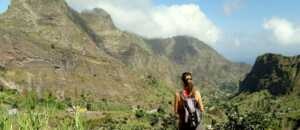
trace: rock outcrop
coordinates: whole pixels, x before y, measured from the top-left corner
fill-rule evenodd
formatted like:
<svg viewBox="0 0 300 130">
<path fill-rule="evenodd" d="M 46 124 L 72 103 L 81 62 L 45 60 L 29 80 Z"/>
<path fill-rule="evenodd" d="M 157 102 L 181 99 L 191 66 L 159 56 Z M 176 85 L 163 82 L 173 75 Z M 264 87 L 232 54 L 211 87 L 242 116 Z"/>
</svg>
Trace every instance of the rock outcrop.
<svg viewBox="0 0 300 130">
<path fill-rule="evenodd" d="M 259 56 L 256 61 L 256 62 L 251 71 L 246 77 L 244 81 L 242 82 L 241 83 L 240 91 L 251 91 L 249 92 L 259 91 L 265 89 L 269 90 L 273 95 L 282 95 L 291 93 L 299 90 L 300 88 L 300 56 L 298 56 L 288 57 L 276 54 L 264 54 L 266 55 Z"/>
</svg>

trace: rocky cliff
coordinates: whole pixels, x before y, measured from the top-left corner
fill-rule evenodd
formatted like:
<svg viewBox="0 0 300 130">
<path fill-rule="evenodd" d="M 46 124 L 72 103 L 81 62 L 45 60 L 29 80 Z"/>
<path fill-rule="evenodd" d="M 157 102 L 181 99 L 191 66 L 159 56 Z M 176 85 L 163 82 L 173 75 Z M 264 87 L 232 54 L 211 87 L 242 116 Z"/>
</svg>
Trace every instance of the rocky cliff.
<svg viewBox="0 0 300 130">
<path fill-rule="evenodd" d="M 256 61 L 254 66 L 249 74 L 248 73 L 245 79 L 241 84 L 240 91 L 250 91 L 250 92 L 263 90 L 264 89 L 268 90 L 274 95 L 279 95 L 288 94 L 299 90 L 300 84 L 300 56 L 297 56 L 289 57 L 276 54 L 264 54 L 266 55 L 259 56 Z"/>
</svg>

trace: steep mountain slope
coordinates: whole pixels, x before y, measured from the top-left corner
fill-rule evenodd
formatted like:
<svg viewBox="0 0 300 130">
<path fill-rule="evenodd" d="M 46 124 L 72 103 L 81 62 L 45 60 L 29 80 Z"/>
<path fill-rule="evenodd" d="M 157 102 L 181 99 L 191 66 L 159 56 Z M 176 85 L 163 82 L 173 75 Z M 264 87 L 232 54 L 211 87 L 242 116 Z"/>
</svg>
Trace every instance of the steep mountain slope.
<svg viewBox="0 0 300 130">
<path fill-rule="evenodd" d="M 77 12 L 73 11 L 63 0 L 12 0 L 11 5 L 6 13 L 0 16 L 0 31 L 1 35 L 0 40 L 0 53 L 2 70 L 1 82 L 2 86 L 12 87 L 21 91 L 29 89 L 35 89 L 41 93 L 47 90 L 51 90 L 57 96 L 62 98 L 69 97 L 78 97 L 83 93 L 88 93 L 97 98 L 122 99 L 132 93 L 133 97 L 137 95 L 143 95 L 145 84 L 137 78 L 137 76 L 128 69 L 126 65 L 110 56 L 100 46 L 100 39 L 94 36 L 90 28 L 86 25 Z"/>
<path fill-rule="evenodd" d="M 245 79 L 241 84 L 240 91 L 259 91 L 264 89 L 268 90 L 274 95 L 282 95 L 291 93 L 295 92 L 299 92 L 300 88 L 300 56 L 288 57 L 280 55 L 272 54 L 266 54 L 257 58 L 256 62 L 250 73 L 249 73 Z"/>
<path fill-rule="evenodd" d="M 50 91 L 55 95 L 62 98 L 71 97 L 79 97 L 84 94 L 88 94 L 97 99 L 109 99 L 115 101 L 126 101 L 133 103 L 143 102 L 152 103 L 159 102 L 165 98 L 169 100 L 173 99 L 172 94 L 176 89 L 180 88 L 180 81 L 179 76 L 184 71 L 191 71 L 194 73 L 197 86 L 215 93 L 221 92 L 218 87 L 226 85 L 235 85 L 249 69 L 249 65 L 234 64 L 224 58 L 204 43 L 196 39 L 185 36 L 179 36 L 167 39 L 146 39 L 135 34 L 130 33 L 117 29 L 109 15 L 103 9 L 95 9 L 78 13 L 70 8 L 63 0 L 13 0 L 7 12 L 0 16 L 0 72 L 0 86 L 16 89 L 25 93 L 30 90 L 36 90 L 41 96 L 45 91 Z"/>
<path fill-rule="evenodd" d="M 116 29 L 109 15 L 104 10 L 100 9 L 92 9 L 94 10 L 89 10 L 81 12 L 82 19 L 84 19 L 88 26 L 90 26 L 97 37 L 101 38 L 102 42 L 101 44 L 102 48 L 106 51 L 106 53 L 122 62 L 127 65 L 131 68 L 131 70 L 142 75 L 142 77 L 146 77 L 150 76 L 162 80 L 169 82 L 168 84 L 171 85 L 174 83 L 170 82 L 176 80 L 172 76 L 176 72 L 174 67 L 168 60 L 167 58 L 155 55 L 153 51 L 145 42 L 143 38 L 135 34 L 130 33 Z"/>
<path fill-rule="evenodd" d="M 178 36 L 166 39 L 146 39 L 131 33 L 121 31 L 115 28 L 109 15 L 103 9 L 96 9 L 89 11 L 83 11 L 81 15 L 89 26 L 94 30 L 95 34 L 103 40 L 103 46 L 110 55 L 122 61 L 126 64 L 133 67 L 135 71 L 150 75 L 168 82 L 169 85 L 174 86 L 175 82 L 177 87 L 181 86 L 178 82 L 181 72 L 188 71 L 194 72 L 196 84 L 207 92 L 209 91 L 213 92 L 222 93 L 222 91 L 218 91 L 220 86 L 235 86 L 237 89 L 237 84 L 240 79 L 242 79 L 244 74 L 249 71 L 250 67 L 249 65 L 239 64 L 232 63 L 219 54 L 214 50 L 204 43 L 194 38 L 186 36 Z M 102 28 L 102 26 L 107 26 L 107 28 Z M 104 22 L 96 22 L 98 21 L 106 21 Z M 107 18 L 109 20 L 102 20 Z M 204 85 L 207 88 L 203 88 Z"/>
<path fill-rule="evenodd" d="M 208 89 L 212 90 L 216 86 L 220 87 L 235 86 L 237 87 L 237 82 L 242 79 L 244 74 L 248 72 L 251 66 L 244 64 L 239 64 L 233 63 L 229 61 L 219 54 L 214 50 L 203 42 L 191 37 L 185 36 L 177 36 L 172 38 L 162 39 L 148 39 L 147 41 L 148 45 L 152 48 L 156 55 L 164 56 L 168 58 L 171 63 L 177 65 L 179 72 L 188 71 L 193 72 L 194 77 L 195 81 L 198 85 L 202 86 L 202 89 Z"/>
<path fill-rule="evenodd" d="M 257 58 L 256 62 L 251 71 L 241 83 L 239 93 L 223 104 L 218 110 L 224 110 L 224 116 L 226 113 L 228 120 L 226 124 L 225 122 L 225 127 L 238 128 L 270 129 L 299 129 L 300 113 L 300 106 L 299 99 L 300 93 L 299 89 L 300 85 L 299 83 L 300 79 L 299 76 L 300 56 L 293 56 L 289 57 L 276 54 L 272 54 L 270 53 L 262 55 Z"/>
</svg>

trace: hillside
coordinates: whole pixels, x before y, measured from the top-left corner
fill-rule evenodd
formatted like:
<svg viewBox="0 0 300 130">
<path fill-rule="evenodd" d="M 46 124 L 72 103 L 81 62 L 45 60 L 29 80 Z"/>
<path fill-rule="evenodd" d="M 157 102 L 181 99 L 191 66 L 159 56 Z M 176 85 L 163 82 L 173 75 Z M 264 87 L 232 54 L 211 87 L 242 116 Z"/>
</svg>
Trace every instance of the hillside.
<svg viewBox="0 0 300 130">
<path fill-rule="evenodd" d="M 13 0 L 7 12 L 0 16 L 0 30 L 1 35 L 0 39 L 1 43 L 0 51 L 1 63 L 2 69 L 1 84 L 6 87 L 16 89 L 20 91 L 35 90 L 40 94 L 46 91 L 50 91 L 55 95 L 63 99 L 68 98 L 79 97 L 83 94 L 88 94 L 97 99 L 102 99 L 106 97 L 112 100 L 122 100 L 130 93 L 135 96 L 144 94 L 143 92 L 150 92 L 144 89 L 145 85 L 138 77 L 135 73 L 131 72 L 127 66 L 118 60 L 108 55 L 100 44 L 101 40 L 94 36 L 92 31 L 84 22 L 79 13 L 75 12 L 62 0 L 51 1 L 47 0 Z M 125 99 L 132 100 L 130 97 Z"/>
<path fill-rule="evenodd" d="M 0 60 L 1 69 L 0 84 L 5 88 L 16 89 L 22 93 L 26 93 L 32 90 L 36 91 L 41 98 L 42 93 L 50 92 L 61 99 L 72 98 L 79 98 L 83 95 L 90 95 L 91 99 L 125 102 L 129 104 L 154 104 L 156 107 L 158 102 L 164 101 L 169 103 L 173 98 L 174 91 L 181 88 L 179 77 L 183 71 L 191 71 L 195 76 L 196 85 L 203 91 L 203 95 L 208 95 L 213 94 L 216 96 L 224 94 L 219 88 L 230 88 L 229 94 L 233 90 L 237 90 L 237 83 L 250 69 L 250 65 L 236 64 L 231 62 L 226 59 L 200 40 L 186 36 L 178 36 L 166 39 L 147 39 L 132 33 L 122 31 L 115 26 L 109 14 L 101 9 L 86 10 L 79 13 L 68 6 L 65 1 L 61 0 L 49 1 L 51 0 L 12 0 L 9 9 L 5 13 L 0 16 Z"/>
<path fill-rule="evenodd" d="M 299 91 L 300 83 L 299 74 L 300 56 L 284 56 L 277 54 L 272 54 L 268 53 L 258 57 L 250 73 L 247 74 L 245 78 L 240 84 L 240 88 L 239 93 L 225 101 L 220 101 L 216 107 L 212 107 L 209 111 L 213 118 L 219 122 L 221 127 L 227 129 L 233 128 L 238 129 L 291 129 L 295 130 L 300 128 L 300 108 L 299 99 L 300 95 Z"/>
<path fill-rule="evenodd" d="M 147 42 L 154 52 L 158 55 L 164 56 L 168 58 L 172 64 L 176 64 L 181 72 L 185 70 L 189 71 L 194 72 L 193 76 L 198 80 L 198 84 L 203 84 L 201 85 L 210 84 L 216 86 L 221 86 L 227 83 L 237 83 L 236 81 L 241 80 L 246 73 L 250 70 L 250 66 L 245 64 L 241 64 L 233 63 L 226 59 L 217 52 L 212 48 L 203 42 L 197 39 L 191 37 L 185 36 L 177 36 L 172 38 L 162 39 L 151 39 L 147 40 Z"/>
<path fill-rule="evenodd" d="M 264 54 L 266 55 L 259 56 L 256 61 L 250 73 L 246 76 L 245 80 L 241 83 L 240 91 L 250 91 L 250 92 L 263 90 L 264 89 L 268 90 L 271 94 L 276 95 L 281 95 L 294 93 L 299 92 L 300 86 L 300 56 L 288 57 L 280 55 L 274 54 Z"/>
<path fill-rule="evenodd" d="M 11 0 L 11 4 L 6 13 L 0 15 L 0 113 L 5 116 L 0 117 L 0 129 L 10 128 L 21 129 L 32 125 L 31 129 L 52 128 L 64 129 L 68 128 L 75 129 L 100 129 L 104 128 L 117 129 L 174 129 L 175 119 L 172 107 L 174 92 L 181 89 L 180 74 L 185 71 L 193 72 L 193 81 L 202 94 L 206 110 L 203 123 L 205 128 L 228 129 L 300 129 L 300 56 L 286 56 L 268 53 L 258 57 L 252 69 L 250 65 L 235 63 L 229 61 L 207 44 L 198 39 L 188 36 L 177 36 L 166 38 L 149 39 L 130 32 L 123 31 L 115 25 L 109 13 L 102 9 L 95 9 L 78 12 L 69 7 L 64 0 Z M 11 115 L 9 110 L 16 110 L 17 116 Z"/>
</svg>

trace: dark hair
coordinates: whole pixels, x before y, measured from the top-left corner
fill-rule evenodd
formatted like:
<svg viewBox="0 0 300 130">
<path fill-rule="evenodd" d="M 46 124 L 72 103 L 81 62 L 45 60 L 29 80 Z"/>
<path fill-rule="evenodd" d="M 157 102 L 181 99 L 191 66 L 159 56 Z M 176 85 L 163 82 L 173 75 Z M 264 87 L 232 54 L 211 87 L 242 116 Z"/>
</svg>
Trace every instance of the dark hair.
<svg viewBox="0 0 300 130">
<path fill-rule="evenodd" d="M 191 76 L 192 78 L 192 73 L 190 72 L 184 72 L 181 77 L 182 80 L 185 86 L 187 85 L 192 85 L 190 89 L 190 93 L 191 91 L 190 96 L 193 95 L 195 95 L 195 90 L 196 92 L 194 85 L 191 83 L 189 84 L 187 80 L 186 79 L 187 76 Z"/>
<path fill-rule="evenodd" d="M 185 85 L 187 83 L 186 78 L 188 76 L 192 76 L 192 73 L 190 72 L 184 72 L 181 77 L 181 79 Z"/>
</svg>

